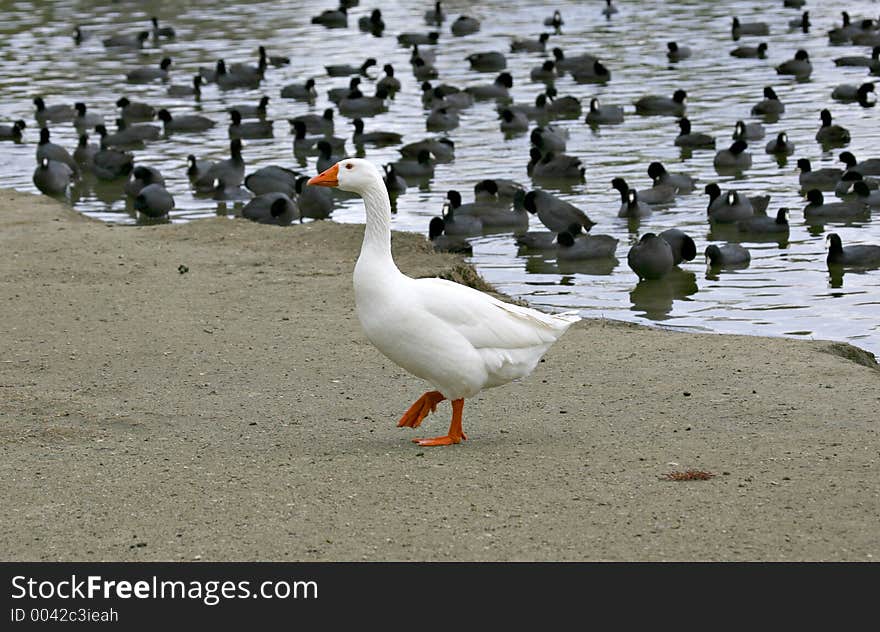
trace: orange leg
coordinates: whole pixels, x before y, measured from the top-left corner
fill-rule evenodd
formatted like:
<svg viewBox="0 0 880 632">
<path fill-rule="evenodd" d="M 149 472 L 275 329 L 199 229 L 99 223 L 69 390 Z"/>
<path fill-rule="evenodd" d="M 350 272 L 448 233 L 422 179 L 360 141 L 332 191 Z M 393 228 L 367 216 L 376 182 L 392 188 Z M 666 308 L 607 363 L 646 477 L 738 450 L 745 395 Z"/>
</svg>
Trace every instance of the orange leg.
<svg viewBox="0 0 880 632">
<path fill-rule="evenodd" d="M 413 404 L 409 408 L 403 415 L 399 421 L 398 427 L 410 427 L 414 428 L 418 427 L 426 416 L 436 410 L 437 404 L 446 398 L 438 391 L 431 391 L 424 394 Z"/>
<path fill-rule="evenodd" d="M 439 446 L 456 444 L 460 443 L 462 439 L 468 439 L 462 429 L 462 417 L 464 401 L 463 399 L 452 400 L 452 406 L 453 412 L 451 424 L 447 435 L 433 438 L 423 439 L 413 439 L 414 442 L 421 446 Z"/>
</svg>

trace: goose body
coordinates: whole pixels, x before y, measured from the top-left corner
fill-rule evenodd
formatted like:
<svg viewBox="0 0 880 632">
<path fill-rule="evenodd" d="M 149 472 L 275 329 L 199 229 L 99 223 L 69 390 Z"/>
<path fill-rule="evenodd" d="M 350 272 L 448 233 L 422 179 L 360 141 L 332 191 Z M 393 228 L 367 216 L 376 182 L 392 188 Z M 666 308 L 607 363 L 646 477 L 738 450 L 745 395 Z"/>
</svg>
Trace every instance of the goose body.
<svg viewBox="0 0 880 632">
<path fill-rule="evenodd" d="M 454 445 L 466 438 L 462 430 L 463 400 L 487 388 L 496 387 L 529 375 L 552 344 L 580 317 L 573 312 L 551 315 L 503 302 L 477 290 L 449 281 L 435 278 L 413 279 L 398 271 L 391 254 L 391 206 L 380 172 L 366 160 L 345 159 L 309 181 L 311 185 L 335 186 L 363 197 L 366 210 L 366 226 L 363 244 L 353 275 L 356 312 L 366 336 L 381 353 L 408 372 L 428 382 L 433 387 L 405 412 L 397 426 L 416 427 L 444 399 L 452 400 L 453 416 L 449 432 L 444 436 L 416 441 L 422 446 Z"/>
</svg>

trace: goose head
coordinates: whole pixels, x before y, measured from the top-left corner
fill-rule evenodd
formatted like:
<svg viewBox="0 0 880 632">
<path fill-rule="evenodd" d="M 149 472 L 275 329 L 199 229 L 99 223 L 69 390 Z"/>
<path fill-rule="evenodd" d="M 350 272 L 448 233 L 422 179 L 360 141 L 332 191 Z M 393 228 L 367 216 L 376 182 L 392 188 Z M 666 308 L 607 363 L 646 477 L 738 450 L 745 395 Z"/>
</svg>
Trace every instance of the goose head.
<svg viewBox="0 0 880 632">
<path fill-rule="evenodd" d="M 353 158 L 348 158 L 340 161 L 308 181 L 309 185 L 336 187 L 342 190 L 357 193 L 361 193 L 382 182 L 381 175 L 373 164 L 366 160 Z"/>
</svg>

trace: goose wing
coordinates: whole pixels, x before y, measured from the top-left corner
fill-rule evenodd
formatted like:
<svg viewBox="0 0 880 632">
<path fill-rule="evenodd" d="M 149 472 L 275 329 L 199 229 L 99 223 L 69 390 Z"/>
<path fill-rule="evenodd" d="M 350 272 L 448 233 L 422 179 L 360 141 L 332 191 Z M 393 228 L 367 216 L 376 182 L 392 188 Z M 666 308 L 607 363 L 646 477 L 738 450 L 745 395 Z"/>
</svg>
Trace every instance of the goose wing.
<svg viewBox="0 0 880 632">
<path fill-rule="evenodd" d="M 439 319 L 460 333 L 475 349 L 519 349 L 533 347 L 542 347 L 555 341 L 567 330 L 569 326 L 580 319 L 576 312 L 567 312 L 557 315 L 545 314 L 533 309 L 503 302 L 470 287 L 439 278 L 414 279 L 415 286 L 421 306 L 432 316 Z"/>
</svg>

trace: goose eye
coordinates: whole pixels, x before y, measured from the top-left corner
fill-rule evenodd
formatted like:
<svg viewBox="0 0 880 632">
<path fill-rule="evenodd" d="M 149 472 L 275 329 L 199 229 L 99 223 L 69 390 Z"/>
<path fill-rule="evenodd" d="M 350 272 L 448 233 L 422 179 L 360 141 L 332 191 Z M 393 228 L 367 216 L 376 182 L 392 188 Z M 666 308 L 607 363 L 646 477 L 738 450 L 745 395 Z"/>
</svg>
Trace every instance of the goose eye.
<svg viewBox="0 0 880 632">
<path fill-rule="evenodd" d="M 345 166 L 345 168 L 350 170 L 351 169 L 353 168 L 353 164 L 351 163 L 347 163 Z"/>
</svg>

